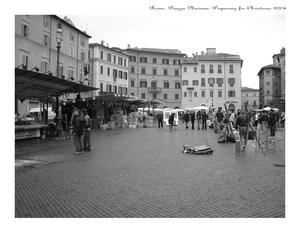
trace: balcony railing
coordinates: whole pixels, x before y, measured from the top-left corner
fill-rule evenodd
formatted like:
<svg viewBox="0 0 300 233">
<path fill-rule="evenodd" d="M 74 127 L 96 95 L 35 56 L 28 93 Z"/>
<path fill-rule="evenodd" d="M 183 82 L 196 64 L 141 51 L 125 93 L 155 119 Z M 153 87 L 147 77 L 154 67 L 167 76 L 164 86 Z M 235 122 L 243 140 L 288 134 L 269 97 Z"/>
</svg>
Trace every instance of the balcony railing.
<svg viewBox="0 0 300 233">
<path fill-rule="evenodd" d="M 161 92 L 162 88 L 160 87 L 149 87 L 148 90 L 150 93 L 157 93 Z"/>
</svg>

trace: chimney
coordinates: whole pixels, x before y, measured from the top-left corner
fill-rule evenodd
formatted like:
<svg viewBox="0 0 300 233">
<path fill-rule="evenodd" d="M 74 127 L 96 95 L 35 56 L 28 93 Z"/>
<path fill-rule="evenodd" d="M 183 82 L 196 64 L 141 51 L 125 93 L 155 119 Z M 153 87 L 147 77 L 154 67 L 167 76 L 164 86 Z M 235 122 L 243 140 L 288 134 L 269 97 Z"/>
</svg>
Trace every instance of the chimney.
<svg viewBox="0 0 300 233">
<path fill-rule="evenodd" d="M 215 55 L 216 53 L 216 48 L 207 48 L 207 55 Z"/>
<path fill-rule="evenodd" d="M 106 47 L 109 47 L 109 45 L 110 44 L 106 43 Z"/>
<path fill-rule="evenodd" d="M 104 41 L 102 39 L 101 41 L 101 45 L 104 45 Z"/>
<path fill-rule="evenodd" d="M 201 51 L 201 55 L 204 55 L 204 51 Z"/>
<path fill-rule="evenodd" d="M 127 48 L 130 49 L 130 44 L 129 45 L 128 43 Z"/>
</svg>

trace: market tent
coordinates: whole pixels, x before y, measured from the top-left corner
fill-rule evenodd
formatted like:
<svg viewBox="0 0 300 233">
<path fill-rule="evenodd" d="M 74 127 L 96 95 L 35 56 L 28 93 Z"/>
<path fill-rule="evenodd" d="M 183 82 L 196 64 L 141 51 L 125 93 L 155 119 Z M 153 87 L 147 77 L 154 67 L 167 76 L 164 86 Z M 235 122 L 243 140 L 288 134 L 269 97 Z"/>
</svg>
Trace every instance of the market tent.
<svg viewBox="0 0 300 233">
<path fill-rule="evenodd" d="M 66 80 L 47 74 L 40 73 L 28 70 L 17 68 L 15 68 L 15 97 L 19 99 L 37 98 L 41 97 L 52 96 L 59 96 L 63 94 L 72 93 L 77 93 L 97 90 L 98 88 L 91 87 L 74 82 Z"/>
<path fill-rule="evenodd" d="M 205 106 L 201 105 L 203 106 L 195 107 L 194 106 L 194 110 L 207 110 L 205 111 L 209 110 L 209 108 Z"/>
</svg>

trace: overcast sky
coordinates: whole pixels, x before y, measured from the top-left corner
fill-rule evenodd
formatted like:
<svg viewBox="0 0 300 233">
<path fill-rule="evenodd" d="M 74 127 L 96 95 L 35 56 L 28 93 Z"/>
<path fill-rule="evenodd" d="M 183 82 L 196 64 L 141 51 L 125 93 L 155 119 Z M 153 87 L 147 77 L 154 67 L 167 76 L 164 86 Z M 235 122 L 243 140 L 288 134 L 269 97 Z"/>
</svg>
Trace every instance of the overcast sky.
<svg viewBox="0 0 300 233">
<path fill-rule="evenodd" d="M 139 14 L 133 15 L 67 15 L 79 29 L 85 30 L 91 37 L 90 42 L 96 42 L 100 43 L 102 39 L 112 47 L 127 48 L 128 43 L 133 47 L 142 47 L 159 48 L 178 49 L 190 56 L 196 52 L 200 52 L 212 47 L 217 49 L 217 53 L 223 53 L 236 54 L 240 55 L 243 60 L 242 75 L 242 86 L 258 88 L 258 78 L 257 74 L 262 66 L 271 64 L 273 54 L 279 53 L 281 48 L 285 46 L 285 20 L 284 16 L 276 15 L 247 15 L 226 13 L 217 15 L 189 14 L 180 13 L 170 14 L 155 13 L 144 15 Z"/>
</svg>

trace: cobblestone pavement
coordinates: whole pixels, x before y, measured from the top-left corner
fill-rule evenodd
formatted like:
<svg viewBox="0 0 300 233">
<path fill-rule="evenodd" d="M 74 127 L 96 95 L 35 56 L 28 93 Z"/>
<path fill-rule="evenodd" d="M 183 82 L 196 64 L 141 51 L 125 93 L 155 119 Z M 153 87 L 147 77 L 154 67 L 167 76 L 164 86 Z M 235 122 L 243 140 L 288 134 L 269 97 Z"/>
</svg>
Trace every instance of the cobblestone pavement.
<svg viewBox="0 0 300 233">
<path fill-rule="evenodd" d="M 175 131 L 169 131 L 165 128 L 129 129 L 123 129 L 111 131 L 92 131 L 92 151 L 81 155 L 73 156 L 74 149 L 71 140 L 57 141 L 26 141 L 16 143 L 16 161 L 23 160 L 31 160 L 40 162 L 20 168 L 16 166 L 15 179 L 15 217 L 21 217 L 137 217 L 238 217 L 285 217 L 285 167 L 276 167 L 274 163 L 284 164 L 284 150 L 267 151 L 265 157 L 260 151 L 256 149 L 253 142 L 248 146 L 247 151 L 236 157 L 234 151 L 234 144 L 218 144 L 216 139 L 217 135 L 210 131 L 186 130 L 181 126 Z M 188 155 L 181 152 L 183 143 L 195 145 L 205 144 L 207 141 L 215 150 L 212 155 Z"/>
</svg>

